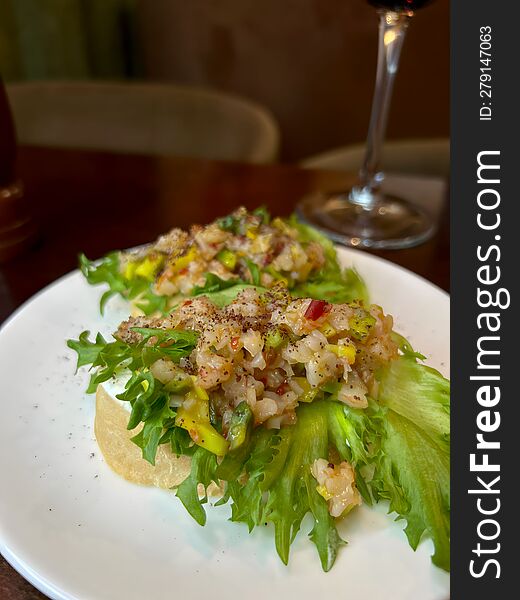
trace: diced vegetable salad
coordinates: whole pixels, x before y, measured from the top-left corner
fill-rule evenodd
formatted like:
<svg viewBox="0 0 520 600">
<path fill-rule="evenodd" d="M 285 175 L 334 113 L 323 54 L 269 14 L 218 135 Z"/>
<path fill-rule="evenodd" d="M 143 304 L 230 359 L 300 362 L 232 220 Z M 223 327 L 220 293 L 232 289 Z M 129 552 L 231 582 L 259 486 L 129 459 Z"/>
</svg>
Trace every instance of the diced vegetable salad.
<svg viewBox="0 0 520 600">
<path fill-rule="evenodd" d="M 108 289 L 101 298 L 101 309 L 111 296 L 118 294 L 132 301 L 144 314 L 167 313 L 180 299 L 223 290 L 236 284 L 245 284 L 267 289 L 282 283 L 295 295 L 337 302 L 344 302 L 356 299 L 367 299 L 363 283 L 354 269 L 340 269 L 332 243 L 315 230 L 301 223 L 294 217 L 289 219 L 271 218 L 265 208 L 250 212 L 241 207 L 233 213 L 206 226 L 194 225 L 189 232 L 176 228 L 149 245 L 133 251 L 112 252 L 98 261 L 90 261 L 83 254 L 80 258 L 80 268 L 90 284 L 108 284 Z"/>
</svg>

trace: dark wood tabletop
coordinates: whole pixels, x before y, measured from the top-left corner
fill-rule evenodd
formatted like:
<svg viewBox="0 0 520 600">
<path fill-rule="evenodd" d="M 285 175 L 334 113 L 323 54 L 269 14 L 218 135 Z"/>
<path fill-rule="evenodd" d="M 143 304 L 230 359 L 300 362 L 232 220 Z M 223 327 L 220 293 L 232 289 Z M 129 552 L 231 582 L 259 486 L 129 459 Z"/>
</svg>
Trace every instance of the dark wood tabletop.
<svg viewBox="0 0 520 600">
<path fill-rule="evenodd" d="M 339 190 L 352 183 L 352 176 L 337 172 L 305 170 L 294 166 L 278 165 L 261 166 L 171 157 L 155 157 L 55 149 L 21 147 L 18 158 L 18 173 L 24 184 L 26 196 L 33 206 L 39 226 L 39 238 L 34 247 L 16 258 L 0 266 L 0 323 L 19 306 L 39 290 L 57 278 L 75 268 L 78 253 L 83 252 L 90 258 L 99 257 L 111 250 L 130 247 L 150 241 L 173 226 L 185 227 L 197 222 L 206 223 L 240 205 L 252 208 L 264 204 L 276 215 L 289 215 L 302 195 L 317 190 Z M 412 249 L 375 252 L 421 275 L 444 289 L 449 290 L 449 210 L 446 202 L 437 234 L 427 243 Z M 0 555 L 0 599 L 5 600 L 31 600 L 44 597 L 12 569 Z"/>
</svg>

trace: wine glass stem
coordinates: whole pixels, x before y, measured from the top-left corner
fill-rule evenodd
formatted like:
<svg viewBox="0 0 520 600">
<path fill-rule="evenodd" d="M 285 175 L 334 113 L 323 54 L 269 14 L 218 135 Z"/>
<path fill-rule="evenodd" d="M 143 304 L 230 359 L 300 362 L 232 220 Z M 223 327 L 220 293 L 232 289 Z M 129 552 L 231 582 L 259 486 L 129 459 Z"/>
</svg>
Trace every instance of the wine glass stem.
<svg viewBox="0 0 520 600">
<path fill-rule="evenodd" d="M 377 201 L 376 194 L 383 178 L 382 174 L 379 169 L 382 145 L 384 139 L 394 80 L 398 68 L 400 55 L 411 13 L 379 10 L 379 38 L 377 72 L 375 88 L 365 154 L 363 163 L 359 173 L 359 184 L 351 190 L 350 200 L 369 209 L 374 207 Z"/>
</svg>

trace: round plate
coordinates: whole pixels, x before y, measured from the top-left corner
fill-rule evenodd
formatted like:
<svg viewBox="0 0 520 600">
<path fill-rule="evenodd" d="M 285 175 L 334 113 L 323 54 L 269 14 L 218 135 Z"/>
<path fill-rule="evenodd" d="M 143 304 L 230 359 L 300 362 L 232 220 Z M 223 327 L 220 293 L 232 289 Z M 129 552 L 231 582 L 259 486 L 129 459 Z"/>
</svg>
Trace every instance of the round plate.
<svg viewBox="0 0 520 600">
<path fill-rule="evenodd" d="M 77 271 L 52 284 L 20 308 L 0 330 L 1 421 L 0 452 L 0 552 L 23 576 L 51 598 L 59 599 L 140 600 L 223 598 L 229 600 L 297 597 L 303 600 L 347 595 L 374 600 L 445 600 L 449 593 L 449 576 L 431 564 L 432 543 L 424 540 L 414 554 L 403 533 L 404 522 L 395 522 L 385 506 L 359 508 L 340 524 L 340 533 L 348 542 L 330 573 L 323 573 L 313 544 L 305 536 L 310 527 L 307 521 L 292 547 L 289 566 L 285 568 L 275 552 L 273 534 L 268 527 L 257 529 L 249 536 L 246 526 L 229 522 L 230 506 L 209 507 L 206 527 L 197 526 L 171 492 L 132 485 L 116 476 L 103 461 L 93 436 L 94 398 L 84 394 L 87 372 L 74 373 L 75 355 L 64 342 L 86 329 L 108 335 L 129 312 L 123 300 L 112 300 L 103 319 L 98 312 L 99 289 L 88 286 Z M 373 300 L 395 316 L 395 328 L 410 338 L 413 345 L 428 357 L 428 363 L 449 375 L 449 296 L 426 281 L 390 263 L 355 250 L 338 249 L 343 264 L 355 266 L 367 282 Z"/>
</svg>

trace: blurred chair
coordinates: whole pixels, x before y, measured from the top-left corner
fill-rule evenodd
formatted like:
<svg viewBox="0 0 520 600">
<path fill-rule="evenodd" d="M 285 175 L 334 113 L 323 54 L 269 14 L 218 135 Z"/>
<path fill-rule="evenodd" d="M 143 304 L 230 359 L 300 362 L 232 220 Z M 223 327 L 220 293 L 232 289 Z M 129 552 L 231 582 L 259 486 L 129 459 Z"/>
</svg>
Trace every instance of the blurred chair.
<svg viewBox="0 0 520 600">
<path fill-rule="evenodd" d="M 384 172 L 393 173 L 431 176 L 445 178 L 449 177 L 450 167 L 450 143 L 448 138 L 434 138 L 430 139 L 415 139 L 391 141 L 385 143 L 384 147 L 381 167 Z M 300 164 L 305 167 L 318 169 L 341 170 L 357 172 L 361 165 L 364 155 L 365 148 L 364 143 L 335 149 L 303 160 Z"/>
<path fill-rule="evenodd" d="M 279 143 L 278 126 L 269 112 L 259 105 L 241 98 L 204 89 L 165 84 L 102 82 L 33 82 L 6 85 L 20 144 L 104 150 L 131 153 L 158 154 L 260 163 L 272 162 L 277 158 Z"/>
</svg>

